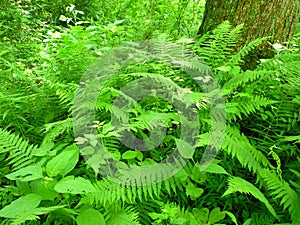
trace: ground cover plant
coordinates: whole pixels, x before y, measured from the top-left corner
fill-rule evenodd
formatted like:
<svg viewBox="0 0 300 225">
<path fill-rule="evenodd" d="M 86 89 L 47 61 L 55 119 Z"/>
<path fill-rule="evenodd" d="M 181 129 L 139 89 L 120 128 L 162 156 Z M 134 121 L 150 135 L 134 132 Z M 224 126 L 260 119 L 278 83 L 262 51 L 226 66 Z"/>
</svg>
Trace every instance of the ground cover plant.
<svg viewBox="0 0 300 225">
<path fill-rule="evenodd" d="M 299 25 L 293 38 L 286 45 L 268 42 L 268 37 L 261 37 L 238 49 L 243 25 L 233 26 L 229 21 L 225 21 L 201 37 L 197 36 L 205 8 L 205 1 L 176 0 L 138 1 L 97 1 L 93 0 L 35 1 L 2 1 L 0 7 L 0 82 L 0 183 L 0 224 L 76 224 L 80 225 L 113 224 L 185 224 L 190 225 L 235 224 L 251 225 L 300 224 L 300 155 L 299 151 L 300 131 L 300 80 Z M 95 73 L 104 73 L 105 81 L 94 98 L 87 90 L 95 87 L 89 81 L 98 78 Z M 272 48 L 273 56 L 269 58 L 259 58 L 257 49 L 266 43 Z M 146 171 L 137 169 L 155 165 L 164 160 L 167 169 Z M 207 166 L 203 165 L 202 160 L 208 148 L 214 157 Z M 126 137 L 128 130 L 141 141 L 132 145 L 131 136 Z M 126 176 L 129 168 L 136 168 L 134 177 Z M 93 121 L 87 121 L 89 112 L 93 112 Z M 139 150 L 148 143 L 149 152 Z M 189 111 L 190 121 L 181 115 Z M 117 182 L 119 177 L 127 177 L 127 181 Z M 164 126 L 164 135 L 158 132 Z M 138 57 L 125 58 L 134 54 Z M 122 47 L 122 54 L 116 51 Z M 179 153 L 174 156 L 175 148 Z"/>
</svg>

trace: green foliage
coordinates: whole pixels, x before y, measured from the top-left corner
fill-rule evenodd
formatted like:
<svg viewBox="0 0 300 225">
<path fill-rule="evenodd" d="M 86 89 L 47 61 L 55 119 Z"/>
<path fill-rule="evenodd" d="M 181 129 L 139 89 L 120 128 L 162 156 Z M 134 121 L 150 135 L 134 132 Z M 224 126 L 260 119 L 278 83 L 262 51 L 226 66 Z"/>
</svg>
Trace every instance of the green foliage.
<svg viewBox="0 0 300 225">
<path fill-rule="evenodd" d="M 0 153 L 6 155 L 6 164 L 10 166 L 13 170 L 17 170 L 26 166 L 34 163 L 33 156 L 37 148 L 36 146 L 32 145 L 31 146 L 27 140 L 22 140 L 19 136 L 2 129 L 0 129 Z"/>
<path fill-rule="evenodd" d="M 267 38 L 262 38 L 254 41 L 237 51 L 237 44 L 242 26 L 232 27 L 227 21 L 221 24 L 212 32 L 194 40 L 188 38 L 195 37 L 204 8 L 204 1 L 175 0 L 139 1 L 52 0 L 20 1 L 10 1 L 2 0 L 0 6 L 0 129 L 0 163 L 1 201 L 0 224 L 68 224 L 72 225 L 107 224 L 185 224 L 189 225 L 226 224 L 242 224 L 246 225 L 263 224 L 299 224 L 300 162 L 299 151 L 300 117 L 299 34 L 295 35 L 289 48 L 281 46 L 274 58 L 262 61 L 252 70 L 244 70 L 244 58 Z M 166 44 L 150 55 L 140 50 L 140 60 L 117 70 L 99 92 L 95 104 L 80 104 L 80 110 L 91 110 L 95 112 L 94 124 L 88 124 L 96 129 L 97 134 L 85 133 L 75 137 L 73 126 L 76 121 L 72 114 L 76 108 L 74 99 L 81 77 L 96 60 L 108 57 L 111 49 L 125 43 L 129 49 L 136 49 L 133 42 L 152 38 L 163 41 L 177 40 L 175 44 Z M 214 78 L 224 97 L 227 125 L 220 151 L 210 165 L 200 164 L 204 151 L 217 145 L 210 138 L 210 133 L 220 125 L 212 121 L 213 111 L 210 106 L 216 94 L 208 88 L 205 94 L 195 80 L 199 81 L 205 87 Z M 194 147 L 181 138 L 184 127 L 182 118 L 172 103 L 187 100 L 187 107 L 193 105 L 198 116 L 196 124 L 188 124 L 189 128 L 196 127 L 199 134 L 189 134 L 196 139 Z M 144 142 L 162 126 L 166 128 L 166 134 L 155 147 L 150 143 L 151 151 L 140 151 L 129 146 L 120 139 L 127 129 Z M 137 91 L 136 82 L 147 78 L 154 87 L 147 97 L 136 101 L 131 93 Z M 146 168 L 171 157 L 176 147 L 180 156 L 190 160 L 186 162 L 175 157 L 158 170 Z M 159 95 L 161 86 L 179 95 L 172 98 L 173 102 L 165 100 Z M 181 54 L 175 46 L 182 46 L 188 49 L 187 54 L 172 65 L 172 56 Z M 209 67 L 201 68 L 202 62 L 192 60 L 196 53 Z M 215 76 L 200 77 L 198 73 L 206 73 L 210 69 Z M 135 178 L 126 173 L 128 168 L 135 168 Z M 172 160 L 182 167 L 178 172 L 171 164 Z M 122 175 L 128 179 L 124 182 L 118 182 L 117 178 Z M 193 78 L 188 75 L 188 71 L 197 71 Z M 112 123 L 113 118 L 119 121 L 122 127 Z M 123 109 L 115 102 L 125 103 Z M 224 106 L 216 103 L 216 107 Z M 107 162 L 119 161 L 115 164 Z M 146 61 L 151 56 L 153 60 Z M 93 157 L 86 157 L 93 153 Z"/>
<path fill-rule="evenodd" d="M 270 212 L 274 217 L 277 217 L 276 213 L 273 208 L 269 202 L 260 190 L 254 186 L 254 185 L 243 179 L 238 177 L 230 177 L 228 180 L 228 186 L 229 186 L 225 193 L 222 195 L 225 196 L 232 193 L 238 192 L 250 194 L 252 195 L 266 205 L 266 206 Z"/>
</svg>

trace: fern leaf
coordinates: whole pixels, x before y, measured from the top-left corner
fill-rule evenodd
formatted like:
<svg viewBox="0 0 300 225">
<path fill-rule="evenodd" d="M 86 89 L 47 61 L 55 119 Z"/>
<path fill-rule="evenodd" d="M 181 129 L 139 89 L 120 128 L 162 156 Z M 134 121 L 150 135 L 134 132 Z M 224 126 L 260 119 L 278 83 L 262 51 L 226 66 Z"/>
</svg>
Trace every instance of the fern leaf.
<svg viewBox="0 0 300 225">
<path fill-rule="evenodd" d="M 264 155 L 253 146 L 249 143 L 249 141 L 246 136 L 240 133 L 240 132 L 237 128 L 233 128 L 228 126 L 227 129 L 222 148 L 225 151 L 238 159 L 242 166 L 247 168 L 255 173 L 259 174 L 259 171 L 260 173 L 262 167 L 272 167 L 270 163 Z"/>
<path fill-rule="evenodd" d="M 226 104 L 226 111 L 228 114 L 228 119 L 231 120 L 231 119 L 235 121 L 238 116 L 241 120 L 242 119 L 242 115 L 248 116 L 253 113 L 265 106 L 276 103 L 276 101 L 273 101 L 261 96 L 256 95 L 254 96 L 249 94 L 243 93 L 238 93 L 233 99 L 233 100 Z"/>
<path fill-rule="evenodd" d="M 271 37 L 265 37 L 254 40 L 245 46 L 233 57 L 229 60 L 228 65 L 238 65 L 241 61 L 242 63 L 242 58 L 248 54 L 249 52 L 253 50 L 263 42 L 269 39 Z"/>
<path fill-rule="evenodd" d="M 24 167 L 35 162 L 33 158 L 33 155 L 37 149 L 37 146 L 32 145 L 31 146 L 27 140 L 24 140 L 18 136 L 0 128 L 0 152 L 1 154 L 8 153 L 9 155 L 6 160 L 8 165 L 11 165 L 14 171 Z"/>
<path fill-rule="evenodd" d="M 275 74 L 275 72 L 266 70 L 256 71 L 257 70 L 253 71 L 248 70 L 246 71 L 238 74 L 234 76 L 225 83 L 222 88 L 223 92 L 223 94 L 227 94 L 231 93 L 238 87 L 251 82 L 251 83 L 261 78 L 262 77 L 270 76 L 270 77 Z"/>
<path fill-rule="evenodd" d="M 113 210 L 113 216 L 112 214 L 109 220 L 108 218 L 107 225 L 120 225 L 118 224 L 127 225 L 140 225 L 139 221 L 138 220 L 138 213 L 134 208 L 130 207 L 124 207 L 126 208 L 122 208 L 114 212 Z"/>
<path fill-rule="evenodd" d="M 243 193 L 250 194 L 254 197 L 261 201 L 261 202 L 265 204 L 265 205 L 273 216 L 277 218 L 277 215 L 275 211 L 269 202 L 261 191 L 256 187 L 252 184 L 245 180 L 239 177 L 232 177 L 228 178 L 228 188 L 223 195 L 224 196 L 234 193 L 238 192 Z"/>
<path fill-rule="evenodd" d="M 274 172 L 273 172 L 266 169 L 262 170 L 261 175 L 263 179 L 266 183 L 266 187 L 271 191 L 271 195 L 275 197 L 275 199 L 281 199 L 281 200 L 280 204 L 283 205 L 284 210 L 288 209 L 289 212 L 292 219 L 293 223 L 300 223 L 300 219 L 299 215 L 300 209 L 300 196 L 298 192 L 298 194 L 292 189 L 288 183 L 283 180 L 280 180 L 279 176 Z"/>
<path fill-rule="evenodd" d="M 46 134 L 43 140 L 42 145 L 49 142 L 53 141 L 60 135 L 67 131 L 70 131 L 72 128 L 73 127 L 72 120 L 71 118 L 68 118 L 64 120 L 51 123 L 45 125 L 46 130 Z"/>
</svg>

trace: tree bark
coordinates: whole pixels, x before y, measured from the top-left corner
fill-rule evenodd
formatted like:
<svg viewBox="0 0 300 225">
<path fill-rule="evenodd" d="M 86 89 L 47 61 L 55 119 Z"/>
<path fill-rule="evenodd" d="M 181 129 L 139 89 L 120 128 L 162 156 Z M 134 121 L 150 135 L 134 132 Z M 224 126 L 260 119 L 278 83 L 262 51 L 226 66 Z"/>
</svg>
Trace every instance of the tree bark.
<svg viewBox="0 0 300 225">
<path fill-rule="evenodd" d="M 233 26 L 235 26 L 243 23 L 244 27 L 239 45 L 242 46 L 258 38 L 268 36 L 273 36 L 270 40 L 273 43 L 283 43 L 291 39 L 295 31 L 298 19 L 300 7 L 300 0 L 207 0 L 203 20 L 198 32 L 200 36 L 213 29 L 225 20 L 229 20 Z"/>
</svg>

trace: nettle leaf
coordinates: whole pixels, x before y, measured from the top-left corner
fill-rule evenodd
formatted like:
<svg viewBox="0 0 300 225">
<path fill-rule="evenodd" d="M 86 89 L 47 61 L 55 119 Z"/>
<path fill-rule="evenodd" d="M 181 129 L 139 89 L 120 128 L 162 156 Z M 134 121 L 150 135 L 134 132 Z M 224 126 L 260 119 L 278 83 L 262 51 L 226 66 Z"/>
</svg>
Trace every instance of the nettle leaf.
<svg viewBox="0 0 300 225">
<path fill-rule="evenodd" d="M 46 171 L 48 175 L 48 176 L 53 177 L 57 176 L 59 174 L 63 176 L 67 175 L 76 165 L 79 159 L 79 151 L 76 144 L 74 144 L 64 149 L 60 154 L 56 156 L 47 163 L 46 167 Z"/>
<path fill-rule="evenodd" d="M 14 172 L 7 175 L 6 176 L 8 179 L 13 180 L 18 180 L 24 182 L 26 182 L 36 180 L 42 178 L 43 178 L 43 174 L 42 167 L 39 165 L 31 165 L 18 170 Z"/>
<path fill-rule="evenodd" d="M 77 224 L 78 225 L 105 225 L 106 223 L 102 214 L 98 211 L 94 209 L 90 208 L 81 212 L 78 216 L 76 220 Z"/>
<path fill-rule="evenodd" d="M 61 193 L 80 194 L 95 192 L 97 191 L 90 181 L 80 177 L 75 178 L 74 176 L 69 176 L 64 178 L 57 183 L 54 188 L 57 192 Z"/>
</svg>

